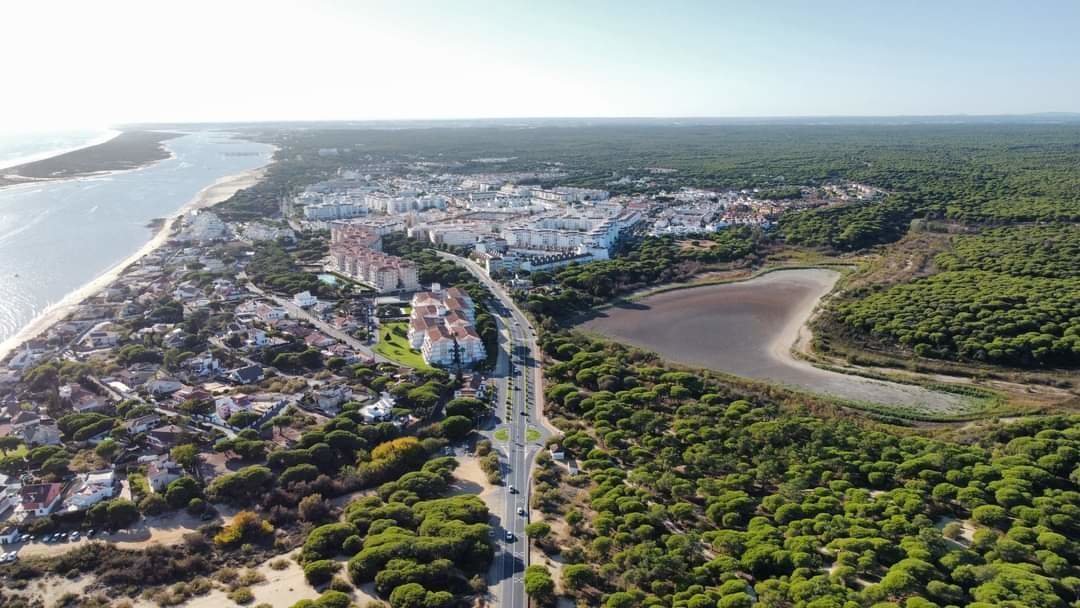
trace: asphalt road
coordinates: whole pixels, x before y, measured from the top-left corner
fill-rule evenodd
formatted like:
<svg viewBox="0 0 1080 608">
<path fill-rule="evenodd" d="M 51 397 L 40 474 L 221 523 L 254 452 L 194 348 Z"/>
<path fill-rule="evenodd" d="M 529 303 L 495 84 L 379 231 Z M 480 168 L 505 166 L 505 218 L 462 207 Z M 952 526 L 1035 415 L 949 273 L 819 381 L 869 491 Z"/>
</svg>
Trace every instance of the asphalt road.
<svg viewBox="0 0 1080 608">
<path fill-rule="evenodd" d="M 389 362 L 400 365 L 376 353 L 361 341 L 329 324 L 297 305 L 290 299 L 286 298 L 264 291 L 249 281 L 245 287 L 254 294 L 270 299 L 283 308 L 295 319 L 303 319 L 313 324 L 323 333 L 344 343 L 354 350 L 380 363 Z"/>
<path fill-rule="evenodd" d="M 536 337 L 523 313 L 518 309 L 509 295 L 476 264 L 466 259 L 439 251 L 440 256 L 464 266 L 489 289 L 499 306 L 489 307 L 491 313 L 497 317 L 502 335 L 499 358 L 494 375 L 497 381 L 496 427 L 487 435 L 503 457 L 504 490 L 501 494 L 503 505 L 500 514 L 501 526 L 496 531 L 499 546 L 494 565 L 489 574 L 489 584 L 495 604 L 512 608 L 527 608 L 528 602 L 524 586 L 524 570 L 528 566 L 529 546 L 524 529 L 529 522 L 532 471 L 536 456 L 542 449 L 552 427 L 542 417 L 542 373 Z M 500 429 L 508 429 L 508 441 L 499 441 L 493 433 Z M 530 428 L 533 440 L 529 442 Z"/>
</svg>

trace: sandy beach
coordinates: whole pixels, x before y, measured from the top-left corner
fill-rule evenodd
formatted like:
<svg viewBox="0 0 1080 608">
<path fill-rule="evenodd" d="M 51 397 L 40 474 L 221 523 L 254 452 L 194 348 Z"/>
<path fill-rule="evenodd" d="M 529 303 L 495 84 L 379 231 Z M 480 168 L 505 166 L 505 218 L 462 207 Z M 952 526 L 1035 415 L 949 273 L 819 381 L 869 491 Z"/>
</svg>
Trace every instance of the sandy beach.
<svg viewBox="0 0 1080 608">
<path fill-rule="evenodd" d="M 157 131 L 122 131 L 111 137 L 103 138 L 89 144 L 64 151 L 52 152 L 36 160 L 7 166 L 0 170 L 0 187 L 101 175 L 144 167 L 172 157 L 172 153 L 162 142 L 181 136 L 180 133 Z"/>
<path fill-rule="evenodd" d="M 33 163 L 43 160 L 67 154 L 74 151 L 103 144 L 113 140 L 122 133 L 118 130 L 110 130 L 101 136 L 84 144 L 30 155 L 17 158 L 12 158 L 5 161 L 0 161 L 0 171 Z"/>
<path fill-rule="evenodd" d="M 200 191 L 185 205 L 164 220 L 154 236 L 137 251 L 83 286 L 72 292 L 40 314 L 13 336 L 0 344 L 0 360 L 5 357 L 23 343 L 36 337 L 72 313 L 81 302 L 93 296 L 118 278 L 124 270 L 143 257 L 161 246 L 168 240 L 173 223 L 178 218 L 194 210 L 213 206 L 226 200 L 239 190 L 252 186 L 264 176 L 268 164 L 256 169 L 221 178 Z"/>
</svg>

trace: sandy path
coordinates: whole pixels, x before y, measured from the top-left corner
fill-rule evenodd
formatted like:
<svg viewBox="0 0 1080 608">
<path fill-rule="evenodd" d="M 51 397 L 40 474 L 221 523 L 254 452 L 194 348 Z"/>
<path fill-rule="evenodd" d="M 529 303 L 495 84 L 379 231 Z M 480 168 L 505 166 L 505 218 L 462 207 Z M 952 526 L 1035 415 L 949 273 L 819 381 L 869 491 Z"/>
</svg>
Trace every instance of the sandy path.
<svg viewBox="0 0 1080 608">
<path fill-rule="evenodd" d="M 479 495 L 494 516 L 503 508 L 502 501 L 496 498 L 502 489 L 489 483 L 486 475 L 480 467 L 478 458 L 474 456 L 456 456 L 460 464 L 454 471 L 455 481 L 452 485 L 452 495 L 471 494 Z"/>
<path fill-rule="evenodd" d="M 596 332 L 658 353 L 669 360 L 830 395 L 853 401 L 911 407 L 934 412 L 955 412 L 964 409 L 965 398 L 915 386 L 863 378 L 820 369 L 793 356 L 791 350 L 820 301 L 834 286 L 840 275 L 836 271 L 823 269 L 792 269 L 772 272 L 746 281 L 692 288 L 656 294 L 625 305 L 608 308 L 581 327 Z"/>
<path fill-rule="evenodd" d="M 256 169 L 222 178 L 202 189 L 195 197 L 165 220 L 153 238 L 137 251 L 93 280 L 67 295 L 61 300 L 45 310 L 17 333 L 0 344 L 0 360 L 5 357 L 23 343 L 36 337 L 53 325 L 61 321 L 74 311 L 81 302 L 93 296 L 113 282 L 130 266 L 146 255 L 160 247 L 168 240 L 173 222 L 190 211 L 215 205 L 226 200 L 238 191 L 256 184 L 265 175 L 266 165 Z"/>
<path fill-rule="evenodd" d="M 184 535 L 191 532 L 197 532 L 199 527 L 211 523 L 229 523 L 237 510 L 216 505 L 221 517 L 218 521 L 205 522 L 182 511 L 177 511 L 161 516 L 145 518 L 141 520 L 131 528 L 110 534 L 102 532 L 89 539 L 82 537 L 77 541 L 54 543 L 33 542 L 22 546 L 19 552 L 19 557 L 50 556 L 64 553 L 89 542 L 109 542 L 123 549 L 139 549 L 155 543 L 166 545 L 182 542 Z"/>
</svg>

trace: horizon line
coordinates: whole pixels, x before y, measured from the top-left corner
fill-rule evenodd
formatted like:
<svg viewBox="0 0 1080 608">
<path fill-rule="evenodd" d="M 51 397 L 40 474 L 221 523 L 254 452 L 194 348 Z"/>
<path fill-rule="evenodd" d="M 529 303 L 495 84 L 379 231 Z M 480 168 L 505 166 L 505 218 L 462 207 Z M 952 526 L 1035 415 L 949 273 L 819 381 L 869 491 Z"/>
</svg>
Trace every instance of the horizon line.
<svg viewBox="0 0 1080 608">
<path fill-rule="evenodd" d="M 809 120 L 832 119 L 926 119 L 959 118 L 979 119 L 992 118 L 1067 117 L 1080 117 L 1080 111 L 1040 111 L 1021 113 L 953 113 L 931 114 L 815 114 L 781 115 L 615 115 L 599 116 L 577 115 L 523 116 L 477 116 L 441 117 L 353 118 L 283 118 L 248 120 L 217 119 L 213 120 L 138 121 L 113 123 L 116 128 L 128 126 L 153 125 L 249 124 L 286 123 L 377 123 L 490 121 L 567 120 L 730 120 L 735 121 L 758 120 Z"/>
</svg>

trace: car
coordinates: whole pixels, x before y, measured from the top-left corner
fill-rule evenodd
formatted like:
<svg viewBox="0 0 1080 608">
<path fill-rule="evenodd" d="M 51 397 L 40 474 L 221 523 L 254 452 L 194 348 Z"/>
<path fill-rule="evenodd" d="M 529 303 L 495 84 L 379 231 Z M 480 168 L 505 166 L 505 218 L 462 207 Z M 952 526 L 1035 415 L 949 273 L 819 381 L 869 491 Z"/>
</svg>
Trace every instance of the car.
<svg viewBox="0 0 1080 608">
<path fill-rule="evenodd" d="M 526 515 L 526 512 L 524 508 L 522 507 L 518 507 L 517 511 L 518 515 L 522 516 Z"/>
<path fill-rule="evenodd" d="M 80 532 L 76 530 L 71 533 L 71 540 L 74 540 L 72 541 L 78 540 L 79 536 L 80 536 Z"/>
<path fill-rule="evenodd" d="M 95 529 L 89 529 L 86 534 L 86 537 L 92 537 L 95 535 L 96 531 Z"/>
<path fill-rule="evenodd" d="M 494 538 L 495 534 L 495 530 L 493 529 L 489 529 L 489 537 Z"/>
<path fill-rule="evenodd" d="M 509 485 L 508 487 L 508 491 L 512 494 L 514 494 L 518 491 L 516 489 L 513 485 Z"/>
<path fill-rule="evenodd" d="M 23 534 L 20 538 L 20 542 L 25 543 L 29 542 L 33 539 L 32 538 L 29 534 Z"/>
<path fill-rule="evenodd" d="M 513 542 L 514 540 L 514 534 L 510 531 L 506 531 L 505 534 L 505 540 L 508 542 Z"/>
</svg>

